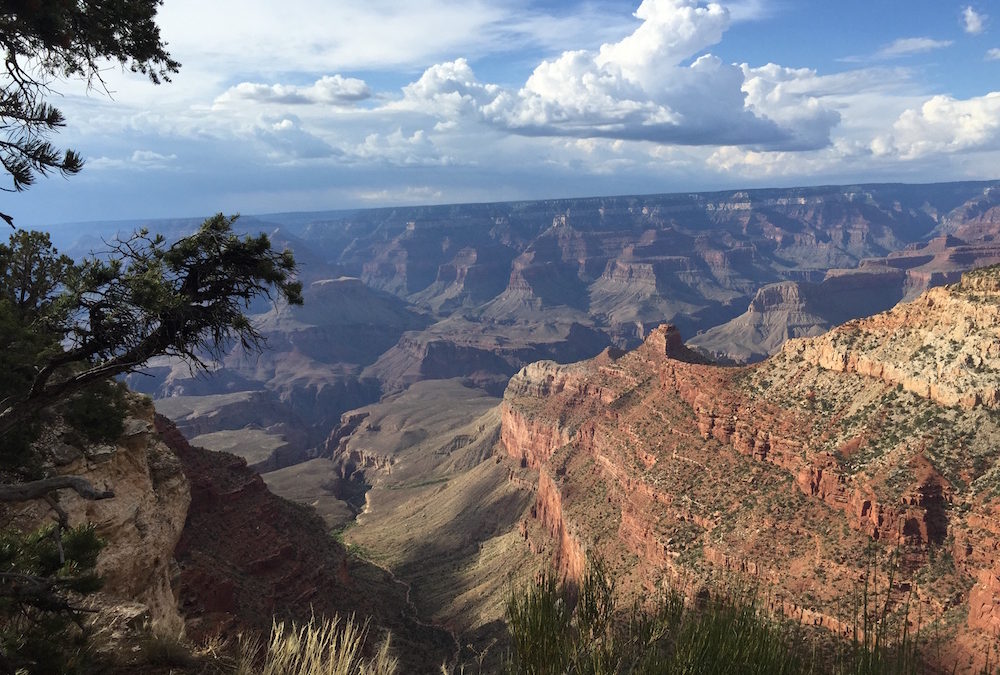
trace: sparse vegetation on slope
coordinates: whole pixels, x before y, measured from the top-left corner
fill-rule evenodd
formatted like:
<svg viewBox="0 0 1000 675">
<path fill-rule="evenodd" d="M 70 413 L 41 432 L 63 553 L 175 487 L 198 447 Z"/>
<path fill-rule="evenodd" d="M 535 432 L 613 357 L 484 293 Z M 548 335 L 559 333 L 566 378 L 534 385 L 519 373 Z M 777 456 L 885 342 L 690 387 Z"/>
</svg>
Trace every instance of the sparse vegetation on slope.
<svg viewBox="0 0 1000 675">
<path fill-rule="evenodd" d="M 703 673 L 726 674 L 756 674 L 905 675 L 930 672 L 919 658 L 916 637 L 905 621 L 897 621 L 890 609 L 889 597 L 895 593 L 892 574 L 879 585 L 876 579 L 878 568 L 874 563 L 855 599 L 852 636 L 843 639 L 774 617 L 767 610 L 758 589 L 721 583 L 698 594 L 694 604 L 686 603 L 683 594 L 670 588 L 654 599 L 623 606 L 612 578 L 600 564 L 590 566 L 580 585 L 560 585 L 551 573 L 521 594 L 511 593 L 507 607 L 512 649 L 504 665 L 507 672 L 522 675 L 553 675 L 567 673 L 585 675 Z M 991 673 L 988 665 L 982 672 Z"/>
<path fill-rule="evenodd" d="M 935 350 L 961 331 L 982 342 L 987 375 L 972 382 L 988 391 L 996 342 L 996 300 L 973 302 L 948 295 L 962 287 L 932 290 L 916 303 L 810 340 L 797 342 L 759 366 L 739 369 L 688 364 L 664 354 L 663 341 L 670 329 L 653 332 L 643 347 L 616 358 L 600 358 L 568 368 L 526 369 L 513 380 L 504 399 L 501 437 L 513 462 L 526 459 L 539 473 L 536 503 L 522 530 L 530 548 L 550 558 L 560 571 L 576 579 L 584 558 L 601 555 L 628 592 L 656 588 L 665 580 L 699 583 L 722 571 L 754 579 L 768 587 L 767 610 L 844 636 L 853 628 L 851 588 L 864 578 L 865 552 L 873 541 L 900 556 L 899 593 L 890 598 L 890 612 L 921 627 L 921 643 L 932 642 L 926 656 L 945 669 L 976 673 L 994 644 L 1000 609 L 1000 583 L 995 562 L 999 502 L 993 487 L 997 469 L 997 414 L 988 396 L 948 406 L 936 398 L 950 376 L 947 369 L 920 369 L 929 387 L 883 379 L 877 372 L 835 367 L 822 347 L 851 332 L 865 334 L 841 362 L 854 365 L 876 353 L 886 368 L 897 362 L 908 365 L 902 343 L 911 335 L 923 335 Z"/>
</svg>

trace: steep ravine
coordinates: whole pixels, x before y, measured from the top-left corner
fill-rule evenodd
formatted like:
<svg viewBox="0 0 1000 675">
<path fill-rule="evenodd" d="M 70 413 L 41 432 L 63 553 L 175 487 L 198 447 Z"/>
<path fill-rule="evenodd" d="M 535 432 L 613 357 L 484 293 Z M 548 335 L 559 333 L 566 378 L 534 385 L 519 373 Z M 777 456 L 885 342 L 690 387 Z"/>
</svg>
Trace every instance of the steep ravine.
<svg viewBox="0 0 1000 675">
<path fill-rule="evenodd" d="M 121 665 L 136 657 L 150 632 L 172 639 L 182 634 L 197 644 L 208 638 L 234 639 L 239 633 L 269 631 L 273 620 L 309 621 L 313 616 L 353 616 L 360 622 L 370 621 L 373 640 L 391 631 L 394 649 L 405 672 L 433 672 L 457 658 L 454 635 L 418 617 L 408 586 L 390 572 L 347 551 L 312 510 L 275 496 L 241 457 L 192 447 L 170 421 L 157 414 L 147 398 L 132 394 L 123 434 L 116 444 L 76 447 L 57 422 L 46 430 L 42 446 L 52 450 L 46 458 L 59 472 L 82 476 L 101 488 L 113 489 L 114 497 L 95 501 L 82 500 L 70 490 L 61 491 L 59 503 L 73 525 L 93 522 L 104 544 L 96 566 L 105 583 L 100 591 L 83 599 L 94 611 L 98 648 Z M 3 508 L 6 523 L 27 530 L 52 520 L 50 504 L 40 500 Z"/>
<path fill-rule="evenodd" d="M 453 658 L 453 639 L 450 634 L 416 618 L 406 590 L 385 571 L 353 555 L 329 535 L 328 530 L 316 513 L 271 494 L 258 474 L 248 468 L 245 461 L 233 455 L 192 448 L 166 418 L 157 417 L 157 430 L 179 459 L 191 481 L 191 507 L 174 556 L 179 567 L 178 601 L 191 637 L 214 635 L 232 636 L 245 629 L 268 630 L 273 619 L 307 621 L 312 615 L 353 615 L 360 620 L 371 619 L 375 632 L 391 631 L 402 666 L 412 672 L 426 672 Z"/>
<path fill-rule="evenodd" d="M 509 475 L 530 473 L 495 453 L 500 431 L 499 401 L 457 379 L 419 382 L 403 392 L 346 415 L 326 444 L 324 456 L 300 467 L 289 467 L 264 476 L 272 488 L 304 504 L 316 505 L 325 516 L 328 527 L 340 529 L 345 542 L 388 571 L 409 589 L 408 597 L 422 616 L 459 634 L 465 662 L 506 635 L 503 626 L 504 600 L 512 585 L 526 584 L 541 564 L 523 547 L 517 526 L 532 505 L 533 483 L 511 481 Z M 346 518 L 331 506 L 330 489 L 344 481 L 365 486 L 364 508 Z M 502 652 L 499 646 L 489 656 L 497 659 Z"/>
</svg>

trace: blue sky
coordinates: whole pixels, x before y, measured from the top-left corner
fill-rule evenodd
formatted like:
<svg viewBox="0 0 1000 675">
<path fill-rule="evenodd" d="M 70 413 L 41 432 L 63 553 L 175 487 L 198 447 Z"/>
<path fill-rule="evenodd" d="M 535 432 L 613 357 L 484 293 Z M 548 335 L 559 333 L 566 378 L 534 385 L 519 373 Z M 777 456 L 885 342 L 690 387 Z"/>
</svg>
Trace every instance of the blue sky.
<svg viewBox="0 0 1000 675">
<path fill-rule="evenodd" d="M 68 124 L 54 140 L 82 152 L 89 163 L 77 177 L 44 179 L 26 193 L 7 196 L 4 209 L 26 227 L 71 221 L 206 215 L 218 211 L 246 213 L 865 181 L 926 181 L 1000 178 L 1000 4 L 915 0 L 906 3 L 794 0 L 575 2 L 564 0 L 337 0 L 213 0 L 165 0 L 159 16 L 164 38 L 183 67 L 172 83 L 157 87 L 110 66 L 105 75 L 111 97 L 73 82 L 53 83 Z"/>
</svg>

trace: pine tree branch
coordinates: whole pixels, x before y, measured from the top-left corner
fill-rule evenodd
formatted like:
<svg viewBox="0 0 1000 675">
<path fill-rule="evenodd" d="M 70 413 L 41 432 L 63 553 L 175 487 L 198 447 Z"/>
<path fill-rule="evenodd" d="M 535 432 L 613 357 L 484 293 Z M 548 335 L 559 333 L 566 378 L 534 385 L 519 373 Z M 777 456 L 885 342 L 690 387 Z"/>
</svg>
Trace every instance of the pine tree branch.
<svg viewBox="0 0 1000 675">
<path fill-rule="evenodd" d="M 87 480 L 78 476 L 57 476 L 20 484 L 0 484 L 0 502 L 20 502 L 43 497 L 54 491 L 62 489 L 72 489 L 81 497 L 88 500 L 100 500 L 114 497 L 114 492 L 110 490 L 98 490 Z"/>
</svg>

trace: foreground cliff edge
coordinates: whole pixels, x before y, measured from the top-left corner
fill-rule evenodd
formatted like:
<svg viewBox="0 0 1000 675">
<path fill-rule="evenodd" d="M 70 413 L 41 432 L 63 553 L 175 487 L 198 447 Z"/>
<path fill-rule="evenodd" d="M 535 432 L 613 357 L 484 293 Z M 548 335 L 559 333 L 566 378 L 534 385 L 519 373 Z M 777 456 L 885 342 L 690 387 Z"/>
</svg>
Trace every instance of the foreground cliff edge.
<svg viewBox="0 0 1000 675">
<path fill-rule="evenodd" d="M 89 643 L 100 672 L 158 672 L 145 652 L 151 640 L 186 641 L 183 651 L 208 643 L 230 652 L 238 647 L 238 635 L 269 634 L 273 621 L 308 622 L 312 617 L 354 617 L 359 625 L 367 621 L 372 645 L 390 634 L 402 668 L 414 673 L 431 670 L 454 658 L 455 640 L 446 631 L 419 620 L 403 586 L 384 570 L 353 555 L 334 539 L 316 513 L 274 495 L 241 457 L 190 446 L 169 420 L 157 414 L 148 398 L 132 394 L 122 436 L 115 443 L 77 448 L 58 443 L 48 460 L 59 472 L 82 476 L 100 487 L 114 487 L 114 498 L 87 501 L 67 490 L 58 501 L 72 525 L 92 523 L 104 544 L 96 567 L 104 582 L 101 590 L 80 600 L 88 611 Z M 4 510 L 5 521 L 28 531 L 51 520 L 53 511 L 47 500 L 33 500 Z M 202 672 L 185 659 L 167 665 L 182 667 L 178 672 Z"/>
<path fill-rule="evenodd" d="M 502 404 L 501 443 L 513 460 L 538 472 L 535 503 L 520 529 L 530 549 L 550 557 L 564 576 L 578 579 L 588 559 L 600 556 L 634 589 L 654 589 L 663 583 L 697 584 L 722 570 L 757 579 L 773 593 L 772 606 L 789 616 L 842 633 L 850 632 L 852 597 L 871 562 L 872 544 L 898 553 L 896 613 L 909 607 L 909 618 L 925 638 L 936 635 L 939 664 L 962 672 L 983 663 L 1000 633 L 1000 268 L 985 268 L 965 275 L 959 284 L 932 290 L 884 314 L 851 322 L 820 337 L 789 341 L 779 354 L 753 367 L 727 368 L 702 364 L 672 326 L 659 327 L 632 353 L 608 350 L 588 362 L 562 366 L 548 361 L 529 365 L 511 380 Z"/>
</svg>

